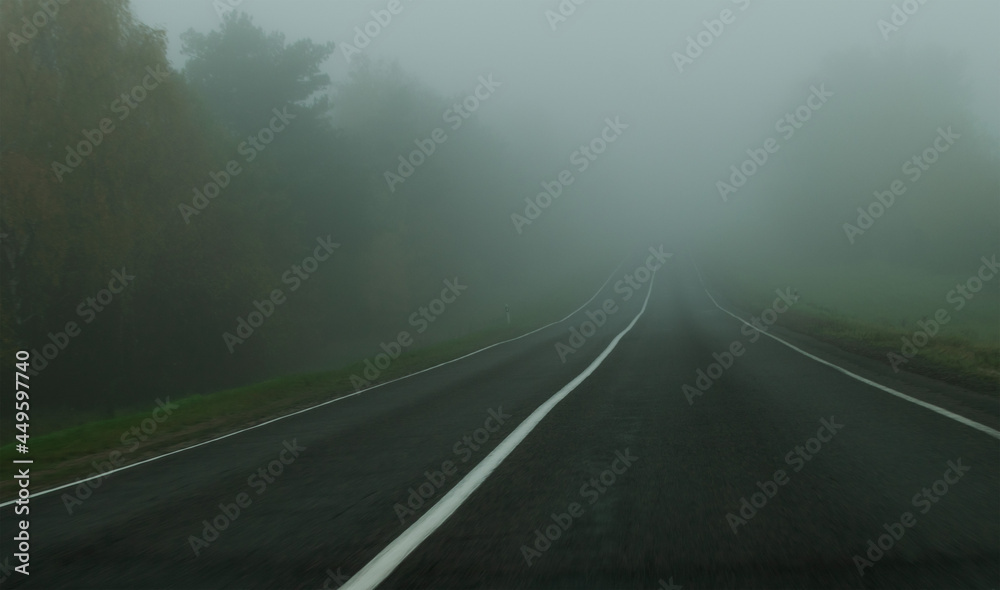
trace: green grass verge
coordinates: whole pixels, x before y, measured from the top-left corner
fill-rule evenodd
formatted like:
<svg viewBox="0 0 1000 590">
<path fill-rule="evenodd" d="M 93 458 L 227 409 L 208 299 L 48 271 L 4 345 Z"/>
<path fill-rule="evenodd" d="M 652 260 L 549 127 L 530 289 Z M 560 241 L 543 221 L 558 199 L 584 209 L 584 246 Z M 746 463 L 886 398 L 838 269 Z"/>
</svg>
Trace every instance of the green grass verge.
<svg viewBox="0 0 1000 590">
<path fill-rule="evenodd" d="M 997 341 L 997 312 L 995 295 L 984 292 L 958 312 L 945 302 L 944 295 L 957 281 L 933 277 L 921 278 L 897 270 L 883 272 L 881 282 L 873 277 L 870 269 L 864 269 L 860 276 L 849 277 L 844 269 L 812 271 L 815 275 L 786 271 L 780 279 L 773 273 L 747 273 L 745 266 L 742 271 L 718 273 L 711 286 L 746 312 L 756 315 L 773 303 L 775 288 L 795 287 L 801 295 L 800 301 L 779 317 L 778 325 L 834 345 L 843 350 L 879 361 L 891 370 L 890 353 L 902 356 L 903 338 L 912 339 L 919 327 L 917 320 L 932 317 L 937 309 L 946 308 L 950 319 L 913 357 L 898 365 L 899 370 L 922 375 L 991 395 L 1000 395 L 1000 346 Z M 859 297 L 850 297 L 851 286 L 858 288 Z"/>
<path fill-rule="evenodd" d="M 144 459 L 182 448 L 352 393 L 351 374 L 362 375 L 364 364 L 359 362 L 335 370 L 281 377 L 255 384 L 202 395 L 194 395 L 169 401 L 178 406 L 136 449 L 133 442 L 122 443 L 123 434 L 151 417 L 156 404 L 151 401 L 149 409 L 87 423 L 30 438 L 31 489 L 37 491 L 72 482 L 96 473 L 93 462 L 106 463 L 115 450 L 122 454 L 123 465 L 133 464 Z M 591 294 L 598 284 L 591 278 L 567 282 L 559 292 L 549 293 L 545 304 L 521 315 L 518 321 L 487 329 L 450 341 L 404 353 L 379 375 L 372 385 L 392 380 L 458 357 L 497 342 L 519 336 L 535 328 L 559 319 L 582 302 L 580 293 L 568 293 L 577 287 Z M 17 454 L 14 442 L 0 447 L 0 502 L 15 498 L 13 459 L 26 457 Z M 72 494 L 73 487 L 63 491 Z"/>
</svg>

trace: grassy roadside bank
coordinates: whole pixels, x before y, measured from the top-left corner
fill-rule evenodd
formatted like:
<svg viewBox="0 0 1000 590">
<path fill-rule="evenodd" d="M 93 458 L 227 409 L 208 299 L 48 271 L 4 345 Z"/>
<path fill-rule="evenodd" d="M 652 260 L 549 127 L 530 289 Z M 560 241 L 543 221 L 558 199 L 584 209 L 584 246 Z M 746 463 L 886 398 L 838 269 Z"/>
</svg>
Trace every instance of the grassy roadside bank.
<svg viewBox="0 0 1000 590">
<path fill-rule="evenodd" d="M 792 286 L 800 293 L 800 301 L 779 317 L 778 325 L 834 345 L 843 350 L 879 361 L 892 371 L 894 361 L 899 370 L 918 374 L 993 396 L 1000 396 L 1000 300 L 997 296 L 997 283 L 979 293 L 960 307 L 947 297 L 962 278 L 939 276 L 920 276 L 903 270 L 875 265 L 853 269 L 842 267 L 748 271 L 747 267 L 735 268 L 722 265 L 713 267 L 705 274 L 709 285 L 748 315 L 759 315 L 775 298 L 774 290 Z M 948 320 L 933 330 L 935 313 L 943 309 Z M 935 333 L 924 339 L 920 334 L 926 334 L 925 326 Z M 910 348 L 905 342 L 916 343 Z"/>
<path fill-rule="evenodd" d="M 17 455 L 14 442 L 0 447 L 0 502 L 15 498 L 14 469 L 10 459 L 31 458 L 31 490 L 37 492 L 97 474 L 95 463 L 107 470 L 106 464 L 127 465 L 211 439 L 353 393 L 352 375 L 362 376 L 365 366 L 363 361 L 334 370 L 281 377 L 254 384 L 203 395 L 194 395 L 177 399 L 151 400 L 148 410 L 90 422 L 29 439 L 30 456 Z M 583 303 L 600 285 L 605 277 L 582 277 L 562 285 L 560 291 L 544 294 L 544 303 L 522 313 L 509 326 L 505 324 L 482 330 L 465 337 L 403 353 L 379 374 L 373 385 L 399 378 L 525 333 L 560 319 Z M 72 494 L 75 488 L 67 488 L 61 492 Z"/>
</svg>

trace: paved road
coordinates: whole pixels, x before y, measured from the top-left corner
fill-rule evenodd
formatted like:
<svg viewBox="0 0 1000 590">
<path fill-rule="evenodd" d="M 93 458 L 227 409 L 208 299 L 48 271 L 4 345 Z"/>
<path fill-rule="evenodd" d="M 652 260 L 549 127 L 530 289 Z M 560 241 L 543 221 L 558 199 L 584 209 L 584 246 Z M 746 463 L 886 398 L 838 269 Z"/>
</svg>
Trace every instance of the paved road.
<svg viewBox="0 0 1000 590">
<path fill-rule="evenodd" d="M 567 321 L 447 365 L 229 438 L 115 474 L 69 515 L 58 492 L 31 501 L 31 576 L 11 575 L 4 588 L 338 588 L 377 583 L 384 588 L 1000 588 L 1000 424 L 996 402 L 943 384 L 903 375 L 781 329 L 781 312 L 795 302 L 788 285 L 776 285 L 774 312 L 739 312 L 717 296 L 718 304 L 741 315 L 776 320 L 768 332 L 848 370 L 994 430 L 986 432 L 850 377 L 740 323 L 712 302 L 689 258 L 674 257 L 626 300 L 624 278 L 651 259 L 646 255 L 629 258 L 594 300 Z M 605 323 L 585 338 L 570 340 L 571 332 L 610 299 Z M 13 554 L 12 506 L 1 508 L 0 560 Z M 205 520 L 224 530 L 206 530 Z"/>
</svg>

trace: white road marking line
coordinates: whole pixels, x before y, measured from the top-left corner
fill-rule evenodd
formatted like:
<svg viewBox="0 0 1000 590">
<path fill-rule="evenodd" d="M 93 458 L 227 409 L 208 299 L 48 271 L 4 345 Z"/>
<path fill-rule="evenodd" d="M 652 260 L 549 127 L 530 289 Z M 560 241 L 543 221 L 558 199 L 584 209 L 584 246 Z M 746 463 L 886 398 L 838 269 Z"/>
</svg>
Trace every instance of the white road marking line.
<svg viewBox="0 0 1000 590">
<path fill-rule="evenodd" d="M 345 583 L 341 590 L 372 590 L 381 583 L 399 566 L 402 561 L 451 516 L 526 437 L 553 408 L 599 367 L 625 334 L 629 332 L 644 312 L 650 296 L 655 278 L 655 270 L 642 308 L 627 327 L 615 337 L 605 350 L 582 372 L 541 405 L 489 454 L 428 511 L 388 545 L 374 558 Z"/>
<path fill-rule="evenodd" d="M 104 472 L 104 473 L 38 492 L 31 493 L 28 497 L 33 498 L 78 485 L 85 482 L 104 477 L 179 453 L 212 443 L 306 412 L 368 392 L 372 390 L 437 368 L 463 359 L 500 345 L 521 339 L 551 326 L 565 321 L 580 311 L 600 294 L 624 263 L 628 255 L 619 264 L 593 296 L 579 308 L 560 320 L 519 336 L 493 344 L 462 356 L 404 376 L 346 395 L 249 427 L 189 446 Z M 14 504 L 17 500 L 11 500 L 0 504 L 0 508 Z"/>
<path fill-rule="evenodd" d="M 699 268 L 694 264 L 705 292 L 715 306 L 727 314 L 763 334 L 816 361 L 832 368 L 861 382 L 872 386 L 900 398 L 925 408 L 963 424 L 981 431 L 995 438 L 1000 439 L 1000 432 L 987 426 L 945 409 L 910 396 L 891 388 L 861 376 L 803 350 L 782 339 L 767 332 L 759 330 L 751 324 L 719 305 L 709 292 L 705 284 Z"/>
</svg>

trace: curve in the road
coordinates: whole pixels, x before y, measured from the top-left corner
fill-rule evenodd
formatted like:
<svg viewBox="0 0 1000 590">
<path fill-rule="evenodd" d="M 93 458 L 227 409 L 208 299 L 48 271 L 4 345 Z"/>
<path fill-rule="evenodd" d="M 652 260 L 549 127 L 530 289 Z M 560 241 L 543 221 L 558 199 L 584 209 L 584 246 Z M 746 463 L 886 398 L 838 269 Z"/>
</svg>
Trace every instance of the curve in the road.
<svg viewBox="0 0 1000 590">
<path fill-rule="evenodd" d="M 653 288 L 656 271 L 653 272 L 642 307 L 633 319 L 585 369 L 535 410 L 505 439 L 458 483 L 436 504 L 389 544 L 375 557 L 343 585 L 341 590 L 373 590 L 389 576 L 409 554 L 449 518 L 530 433 L 552 409 L 596 370 L 616 347 L 619 342 L 633 327 L 645 311 Z"/>
<path fill-rule="evenodd" d="M 556 321 L 516 337 L 493 344 L 464 355 L 383 383 L 306 408 L 239 430 L 179 449 L 159 455 L 69 483 L 29 494 L 29 498 L 34 498 L 75 486 L 95 479 L 104 478 L 113 474 L 164 458 L 179 453 L 187 451 L 225 439 L 282 420 L 337 402 L 359 395 L 389 384 L 418 375 L 472 356 L 501 345 L 522 339 L 554 325 L 564 322 L 583 309 L 601 293 L 628 258 L 627 255 L 612 272 L 605 281 L 585 303 L 562 319 Z M 14 504 L 17 500 L 11 500 L 0 504 L 0 508 Z"/>
</svg>

